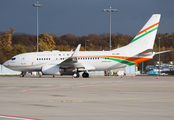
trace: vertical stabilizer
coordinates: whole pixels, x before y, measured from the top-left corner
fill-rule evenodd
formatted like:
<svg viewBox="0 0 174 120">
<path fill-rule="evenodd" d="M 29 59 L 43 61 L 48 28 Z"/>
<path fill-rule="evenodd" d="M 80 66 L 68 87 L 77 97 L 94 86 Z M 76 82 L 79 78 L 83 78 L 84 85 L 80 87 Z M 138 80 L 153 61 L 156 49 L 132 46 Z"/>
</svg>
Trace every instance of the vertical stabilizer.
<svg viewBox="0 0 174 120">
<path fill-rule="evenodd" d="M 152 50 L 153 48 L 154 43 L 158 27 L 161 15 L 162 14 L 153 14 L 146 24 L 143 27 L 138 33 L 135 37 L 131 42 L 130 44 L 126 45 L 126 46 L 119 49 L 120 50 L 122 51 L 124 47 L 125 52 L 126 51 L 137 53 L 140 53 L 147 50 Z"/>
<path fill-rule="evenodd" d="M 136 43 L 137 41 L 137 44 L 142 45 L 141 48 L 143 45 L 145 50 L 149 49 L 153 49 L 153 46 L 155 39 L 158 27 L 160 18 L 161 15 L 159 14 L 153 14 L 151 18 L 149 20 L 140 31 L 131 42 L 132 43 Z"/>
</svg>

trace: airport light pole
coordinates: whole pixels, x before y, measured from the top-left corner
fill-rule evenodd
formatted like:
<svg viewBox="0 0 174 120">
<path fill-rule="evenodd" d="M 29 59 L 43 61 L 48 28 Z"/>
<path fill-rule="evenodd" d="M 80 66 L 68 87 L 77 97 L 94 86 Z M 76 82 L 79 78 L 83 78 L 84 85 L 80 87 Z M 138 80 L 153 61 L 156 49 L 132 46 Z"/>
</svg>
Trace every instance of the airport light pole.
<svg viewBox="0 0 174 120">
<path fill-rule="evenodd" d="M 38 51 L 38 45 L 39 47 L 38 40 L 38 31 L 39 33 L 38 26 L 38 7 L 42 7 L 39 3 L 38 5 L 39 2 L 37 0 L 37 4 L 33 4 L 34 7 L 37 7 L 37 53 Z"/>
<path fill-rule="evenodd" d="M 160 74 L 160 52 L 159 54 L 159 76 Z M 160 51 L 160 41 L 161 37 L 158 37 L 159 41 L 159 53 Z"/>
<path fill-rule="evenodd" d="M 144 72 L 143 71 L 144 63 L 142 61 L 142 75 Z"/>
<path fill-rule="evenodd" d="M 86 41 L 90 41 L 89 40 L 85 40 L 85 52 L 86 50 Z"/>
<path fill-rule="evenodd" d="M 110 52 L 111 50 L 111 12 L 118 12 L 118 10 L 116 9 L 110 9 L 113 7 L 109 7 L 109 9 L 103 9 L 103 12 L 110 12 L 110 38 L 109 42 Z"/>
</svg>

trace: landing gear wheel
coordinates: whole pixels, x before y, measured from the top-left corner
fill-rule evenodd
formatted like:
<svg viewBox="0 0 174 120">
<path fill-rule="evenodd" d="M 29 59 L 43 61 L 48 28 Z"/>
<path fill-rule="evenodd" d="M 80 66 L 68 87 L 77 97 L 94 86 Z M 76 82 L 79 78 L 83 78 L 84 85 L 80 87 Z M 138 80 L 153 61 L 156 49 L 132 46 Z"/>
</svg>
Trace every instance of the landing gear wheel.
<svg viewBox="0 0 174 120">
<path fill-rule="evenodd" d="M 84 78 L 89 78 L 89 74 L 85 72 L 82 74 L 83 79 Z"/>
<path fill-rule="evenodd" d="M 80 74 L 79 73 L 75 73 L 73 74 L 74 78 L 79 78 Z"/>
<path fill-rule="evenodd" d="M 22 72 L 21 71 L 20 77 L 24 77 L 24 73 Z"/>
</svg>

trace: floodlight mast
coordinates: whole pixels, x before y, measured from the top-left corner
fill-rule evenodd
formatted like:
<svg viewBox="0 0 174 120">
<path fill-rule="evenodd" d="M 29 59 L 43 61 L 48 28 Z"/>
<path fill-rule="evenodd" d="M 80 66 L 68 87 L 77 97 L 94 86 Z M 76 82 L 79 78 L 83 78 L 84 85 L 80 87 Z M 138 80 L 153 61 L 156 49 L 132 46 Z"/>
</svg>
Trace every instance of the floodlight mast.
<svg viewBox="0 0 174 120">
<path fill-rule="evenodd" d="M 159 41 L 159 73 L 158 73 L 160 76 L 160 68 L 161 64 L 160 59 L 160 43 L 161 37 L 158 37 Z"/>
<path fill-rule="evenodd" d="M 39 3 L 38 5 L 39 2 L 37 0 L 37 4 L 33 4 L 34 7 L 37 7 L 37 53 L 38 51 L 38 44 L 39 46 L 38 41 L 38 31 L 39 33 L 38 26 L 38 7 L 42 7 Z"/>
<path fill-rule="evenodd" d="M 111 12 L 118 12 L 118 10 L 116 9 L 110 9 L 113 7 L 109 7 L 109 9 L 103 9 L 103 12 L 110 12 L 110 38 L 109 42 L 110 52 L 111 50 Z"/>
</svg>

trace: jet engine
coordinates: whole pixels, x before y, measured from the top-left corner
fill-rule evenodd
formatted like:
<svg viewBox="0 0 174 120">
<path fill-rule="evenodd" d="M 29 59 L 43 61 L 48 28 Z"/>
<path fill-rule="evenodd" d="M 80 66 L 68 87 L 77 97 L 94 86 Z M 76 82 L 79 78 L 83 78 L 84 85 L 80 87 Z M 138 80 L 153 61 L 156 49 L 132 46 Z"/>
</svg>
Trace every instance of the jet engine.
<svg viewBox="0 0 174 120">
<path fill-rule="evenodd" d="M 60 75 L 60 66 L 58 65 L 44 65 L 42 68 L 42 74 L 45 75 Z"/>
</svg>

